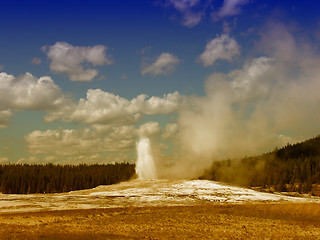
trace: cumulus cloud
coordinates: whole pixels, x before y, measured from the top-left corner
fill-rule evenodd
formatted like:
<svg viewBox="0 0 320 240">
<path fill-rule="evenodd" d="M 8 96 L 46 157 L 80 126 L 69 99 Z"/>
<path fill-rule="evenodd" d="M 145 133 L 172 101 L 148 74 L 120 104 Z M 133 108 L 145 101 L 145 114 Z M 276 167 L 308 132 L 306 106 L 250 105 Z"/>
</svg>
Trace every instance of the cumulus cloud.
<svg viewBox="0 0 320 240">
<path fill-rule="evenodd" d="M 187 10 L 197 5 L 200 1 L 201 0 L 169 0 L 169 1 L 177 10 L 182 11 L 182 12 Z"/>
<path fill-rule="evenodd" d="M 94 68 L 90 67 L 84 68 L 85 65 L 89 64 L 94 67 L 96 66 L 109 65 L 113 63 L 111 57 L 106 54 L 107 47 L 103 45 L 98 45 L 85 47 L 83 46 L 74 46 L 68 43 L 64 42 L 57 42 L 51 46 L 46 46 L 42 48 L 42 49 L 47 55 L 50 60 L 50 68 L 53 73 L 60 74 L 64 74 L 68 76 L 71 81 L 92 81 L 98 74 L 98 70 Z"/>
<path fill-rule="evenodd" d="M 273 68 L 274 59 L 267 57 L 260 57 L 254 59 L 248 63 L 244 65 L 243 69 L 239 70 L 235 70 L 226 75 L 220 75 L 228 81 L 232 82 L 232 88 L 236 90 L 235 96 L 246 101 L 257 97 L 261 98 L 268 94 L 270 90 L 266 84 L 272 83 L 272 79 L 268 79 L 266 74 Z"/>
<path fill-rule="evenodd" d="M 39 58 L 33 57 L 35 58 L 31 59 L 31 63 L 37 65 L 41 64 L 42 60 Z"/>
<path fill-rule="evenodd" d="M 35 155 L 46 154 L 63 157 L 63 161 L 72 162 L 72 161 L 79 162 L 96 154 L 104 154 L 112 152 L 120 154 L 117 159 L 124 161 L 129 159 L 134 160 L 134 154 L 130 156 L 124 153 L 135 152 L 137 138 L 142 136 L 152 138 L 162 134 L 159 123 L 155 122 L 147 122 L 137 127 L 134 126 L 143 115 L 151 115 L 175 113 L 188 106 L 190 100 L 176 92 L 159 97 L 149 97 L 143 94 L 129 100 L 113 94 L 99 89 L 93 90 L 88 90 L 86 99 L 80 99 L 78 103 L 69 102 L 61 108 L 49 111 L 45 117 L 45 121 L 53 121 L 57 120 L 67 122 L 77 122 L 83 124 L 90 124 L 90 128 L 78 129 L 67 129 L 59 128 L 55 130 L 39 131 L 34 131 L 25 137 L 28 147 L 28 152 Z M 98 161 L 105 161 L 106 157 L 101 157 Z"/>
<path fill-rule="evenodd" d="M 141 102 L 141 106 L 140 110 L 142 114 L 151 115 L 166 114 L 175 113 L 189 104 L 189 98 L 185 96 L 181 95 L 176 91 L 177 92 L 166 94 L 162 97 L 163 98 L 153 96 L 147 99 L 143 102 Z M 140 95 L 136 98 L 142 97 L 147 98 L 147 96 L 145 95 Z"/>
<path fill-rule="evenodd" d="M 159 135 L 161 135 L 162 131 L 158 122 L 153 122 L 149 121 L 137 127 L 133 125 L 127 126 L 103 125 L 92 125 L 91 128 L 75 129 L 66 129 L 60 128 L 53 130 L 40 131 L 38 130 L 32 132 L 25 137 L 28 152 L 33 155 L 32 162 L 40 155 L 48 155 L 40 162 L 81 163 L 123 161 L 127 161 L 131 162 L 135 161 L 136 153 L 135 155 L 136 143 L 140 137 L 146 137 L 154 139 Z M 29 159 L 20 159 L 24 162 L 31 160 Z"/>
<path fill-rule="evenodd" d="M 60 89 L 53 81 L 50 77 L 46 76 L 38 78 L 29 73 L 16 77 L 15 77 L 4 72 L 0 73 L 0 126 L 5 127 L 8 123 L 8 118 L 12 115 L 14 111 L 25 110 L 37 110 L 48 111 L 56 109 L 64 105 L 67 101 Z"/>
<path fill-rule="evenodd" d="M 99 89 L 94 90 L 90 89 L 87 93 L 87 98 L 79 100 L 78 104 L 72 105 L 63 109 L 57 109 L 57 111 L 51 111 L 45 118 L 46 121 L 52 121 L 59 120 L 67 122 L 73 122 L 71 121 L 93 124 L 118 124 L 129 125 L 135 123 L 143 115 L 149 115 L 168 114 L 176 112 L 188 104 L 188 99 L 177 92 L 165 95 L 162 98 L 153 96 L 149 98 L 144 94 L 138 95 L 137 97 L 130 100 L 121 97 L 112 93 L 106 92 Z"/>
<path fill-rule="evenodd" d="M 223 5 L 217 12 L 212 13 L 212 16 L 213 20 L 219 20 L 226 17 L 237 15 L 241 13 L 241 7 L 246 4 L 249 3 L 249 0 L 224 0 Z"/>
<path fill-rule="evenodd" d="M 67 129 L 59 128 L 55 130 L 50 130 L 42 131 L 36 130 L 24 137 L 28 145 L 28 152 L 32 154 L 48 154 L 62 156 L 84 156 L 107 152 L 126 152 L 134 149 L 135 143 L 136 129 L 132 126 L 121 126 L 119 127 L 109 127 L 108 129 L 102 128 L 94 128 L 90 129 L 88 128 L 73 130 L 75 129 Z"/>
<path fill-rule="evenodd" d="M 170 123 L 166 125 L 164 131 L 163 129 L 162 138 L 167 139 L 169 139 L 173 137 L 177 133 L 178 129 L 178 124 L 174 123 Z"/>
<path fill-rule="evenodd" d="M 218 59 L 224 60 L 231 61 L 235 58 L 240 55 L 240 48 L 238 44 L 235 39 L 231 37 L 227 34 L 223 34 L 219 36 L 218 36 L 210 41 L 206 46 L 205 51 L 200 55 L 199 59 L 203 64 L 206 67 L 214 64 Z"/>
<path fill-rule="evenodd" d="M 159 134 L 160 132 L 160 127 L 158 122 L 152 122 L 150 121 L 146 123 L 141 125 L 138 130 L 138 135 L 141 137 L 146 137 L 150 138 L 151 137 Z"/>
<path fill-rule="evenodd" d="M 163 159 L 164 155 L 160 154 L 162 150 L 167 150 L 167 147 L 163 143 L 176 134 L 178 128 L 177 124 L 169 124 L 162 130 L 158 122 L 149 121 L 142 124 L 140 126 L 108 125 L 95 124 L 88 128 L 76 129 L 68 129 L 58 128 L 54 130 L 48 130 L 44 131 L 36 130 L 25 136 L 25 141 L 27 145 L 27 150 L 32 156 L 28 158 L 21 158 L 18 163 L 66 163 L 70 164 L 83 163 L 99 163 L 122 162 L 124 161 L 131 162 L 136 162 L 136 145 L 139 138 L 146 137 L 151 140 L 152 152 L 156 160 L 159 167 L 163 166 Z"/>
<path fill-rule="evenodd" d="M 180 61 L 177 57 L 172 54 L 168 53 L 162 53 L 153 63 L 149 64 L 144 63 L 142 69 L 141 74 L 143 75 L 148 74 L 152 76 L 163 75 L 169 75 L 173 72 Z"/>
<path fill-rule="evenodd" d="M 182 16 L 181 24 L 184 26 L 189 27 L 193 27 L 199 24 L 201 21 L 204 15 L 204 10 L 202 9 L 198 10 L 200 9 L 197 8 L 200 2 L 200 0 L 168 0 L 169 5 L 173 6 L 177 11 L 179 11 Z"/>
<path fill-rule="evenodd" d="M 7 109 L 18 110 L 45 110 L 57 108 L 59 106 L 63 103 L 65 99 L 60 89 L 54 82 L 50 77 L 46 76 L 38 78 L 29 73 L 16 77 L 15 77 L 4 72 L 0 73 L 0 109 L 7 110 Z"/>
<path fill-rule="evenodd" d="M 199 24 L 201 21 L 203 17 L 203 13 L 201 12 L 193 13 L 195 12 L 189 11 L 185 13 L 184 12 L 184 17 L 182 23 L 182 25 L 189 27 L 193 27 Z"/>
<path fill-rule="evenodd" d="M 165 5 L 170 6 L 176 9 L 180 13 L 181 25 L 191 28 L 197 25 L 206 17 L 208 9 L 212 8 L 212 1 L 188 0 L 167 0 Z M 247 4 L 251 1 L 247 0 L 224 0 L 222 5 L 219 9 L 219 5 L 214 7 L 219 10 L 211 12 L 211 17 L 213 21 L 218 21 L 229 17 L 238 15 L 242 13 L 242 7 Z"/>
</svg>

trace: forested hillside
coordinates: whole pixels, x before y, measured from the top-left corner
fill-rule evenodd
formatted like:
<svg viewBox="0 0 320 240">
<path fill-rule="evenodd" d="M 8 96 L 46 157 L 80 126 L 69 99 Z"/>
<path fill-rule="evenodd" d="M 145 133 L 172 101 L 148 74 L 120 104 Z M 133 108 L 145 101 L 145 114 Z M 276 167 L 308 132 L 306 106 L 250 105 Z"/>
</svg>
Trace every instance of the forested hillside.
<svg viewBox="0 0 320 240">
<path fill-rule="evenodd" d="M 117 164 L 99 165 L 98 164 L 92 165 L 80 164 L 82 165 L 57 165 L 49 164 L 45 165 L 13 164 L 0 165 L 0 192 L 5 193 L 19 193 L 23 194 L 30 193 L 49 193 L 66 192 L 74 190 L 88 189 L 96 187 L 100 185 L 107 185 L 116 183 L 130 179 L 135 174 L 135 167 L 133 164 L 123 163 L 115 163 Z"/>
<path fill-rule="evenodd" d="M 308 193 L 316 195 L 320 195 L 320 136 L 294 145 L 288 145 L 285 147 L 280 149 L 276 149 L 272 152 L 254 157 L 249 157 L 238 160 L 227 160 L 214 162 L 210 170 L 206 173 L 204 177 L 214 180 L 221 181 L 254 187 L 260 187 L 266 189 L 273 189 L 279 191 L 294 191 L 302 193 Z"/>
</svg>

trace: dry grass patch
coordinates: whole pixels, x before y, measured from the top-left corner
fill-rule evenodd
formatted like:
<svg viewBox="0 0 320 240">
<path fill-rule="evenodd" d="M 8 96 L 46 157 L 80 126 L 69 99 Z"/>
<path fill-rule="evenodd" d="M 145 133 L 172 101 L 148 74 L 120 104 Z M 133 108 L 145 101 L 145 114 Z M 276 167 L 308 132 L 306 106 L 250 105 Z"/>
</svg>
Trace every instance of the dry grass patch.
<svg viewBox="0 0 320 240">
<path fill-rule="evenodd" d="M 188 206 L 178 207 L 154 207 L 132 208 L 102 209 L 22 213 L 0 214 L 0 239 L 139 239 L 143 238 L 154 239 L 184 239 L 188 238 L 201 239 L 300 239 L 317 239 L 320 235 L 320 204 L 314 203 L 283 203 L 279 204 L 255 204 Z"/>
</svg>

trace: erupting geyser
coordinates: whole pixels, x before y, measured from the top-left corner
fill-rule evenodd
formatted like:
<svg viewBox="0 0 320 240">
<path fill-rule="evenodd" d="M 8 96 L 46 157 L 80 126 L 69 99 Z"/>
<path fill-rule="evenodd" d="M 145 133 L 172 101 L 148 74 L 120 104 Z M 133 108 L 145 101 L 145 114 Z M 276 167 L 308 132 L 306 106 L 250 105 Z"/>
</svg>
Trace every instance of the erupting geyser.
<svg viewBox="0 0 320 240">
<path fill-rule="evenodd" d="M 136 172 L 140 180 L 141 179 L 156 179 L 157 177 L 155 165 L 150 151 L 150 142 L 148 138 L 141 138 L 138 143 L 137 146 L 137 155 Z"/>
</svg>

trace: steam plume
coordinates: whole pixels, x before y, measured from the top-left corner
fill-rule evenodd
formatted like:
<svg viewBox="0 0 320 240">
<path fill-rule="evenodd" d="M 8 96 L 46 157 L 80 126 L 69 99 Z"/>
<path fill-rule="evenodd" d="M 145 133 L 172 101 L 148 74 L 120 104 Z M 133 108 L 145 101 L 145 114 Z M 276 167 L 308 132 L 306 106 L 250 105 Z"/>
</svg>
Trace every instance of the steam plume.
<svg viewBox="0 0 320 240">
<path fill-rule="evenodd" d="M 213 160 L 243 157 L 261 153 L 316 135 L 320 133 L 320 96 L 319 92 L 320 86 L 320 55 L 315 47 L 304 39 L 301 41 L 295 38 L 285 25 L 281 23 L 273 23 L 266 26 L 257 45 L 264 56 L 254 58 L 246 62 L 243 67 L 227 73 L 214 73 L 207 78 L 205 84 L 206 95 L 202 97 L 194 97 L 192 107 L 182 109 L 179 113 L 178 121 L 179 131 L 176 141 L 175 161 L 165 175 L 179 177 L 198 177 L 211 165 Z"/>
<path fill-rule="evenodd" d="M 150 142 L 148 138 L 141 138 L 138 143 L 137 146 L 137 153 L 138 157 L 136 165 L 136 172 L 140 180 L 141 179 L 156 179 L 157 177 L 156 169 L 152 155 L 151 156 Z"/>
</svg>

